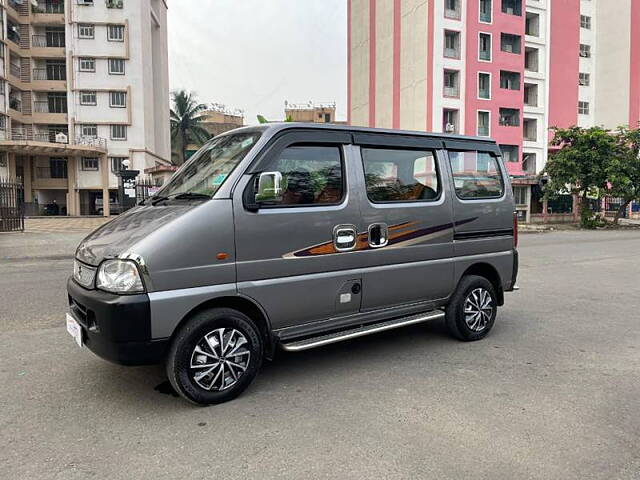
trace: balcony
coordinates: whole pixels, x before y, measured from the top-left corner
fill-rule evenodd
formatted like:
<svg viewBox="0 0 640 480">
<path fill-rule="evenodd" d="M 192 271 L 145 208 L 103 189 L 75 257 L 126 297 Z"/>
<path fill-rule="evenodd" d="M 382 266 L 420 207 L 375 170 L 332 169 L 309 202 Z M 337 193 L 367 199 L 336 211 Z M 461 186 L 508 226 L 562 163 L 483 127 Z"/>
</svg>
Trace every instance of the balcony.
<svg viewBox="0 0 640 480">
<path fill-rule="evenodd" d="M 64 14 L 64 0 L 37 0 L 37 4 L 32 4 L 32 13 L 37 14 Z"/>
<path fill-rule="evenodd" d="M 32 81 L 66 81 L 66 65 L 56 65 L 51 67 L 43 68 L 34 68 L 32 71 Z"/>
<path fill-rule="evenodd" d="M 9 70 L 11 75 L 15 77 L 19 80 L 21 77 L 21 70 L 20 66 L 12 63 L 10 64 L 10 68 Z"/>
<path fill-rule="evenodd" d="M 71 139 L 66 132 L 59 129 L 39 130 L 31 127 L 20 127 L 5 131 L 4 139 L 0 137 L 0 146 L 3 150 L 20 154 L 65 156 L 74 155 L 90 156 L 94 157 L 106 154 L 107 142 L 105 138 L 97 137 L 78 137 Z"/>
<path fill-rule="evenodd" d="M 64 57 L 65 53 L 65 44 L 66 46 L 64 27 L 49 27 L 45 33 L 37 33 L 32 35 L 31 52 L 33 57 L 43 57 L 47 58 L 56 57 Z"/>
</svg>

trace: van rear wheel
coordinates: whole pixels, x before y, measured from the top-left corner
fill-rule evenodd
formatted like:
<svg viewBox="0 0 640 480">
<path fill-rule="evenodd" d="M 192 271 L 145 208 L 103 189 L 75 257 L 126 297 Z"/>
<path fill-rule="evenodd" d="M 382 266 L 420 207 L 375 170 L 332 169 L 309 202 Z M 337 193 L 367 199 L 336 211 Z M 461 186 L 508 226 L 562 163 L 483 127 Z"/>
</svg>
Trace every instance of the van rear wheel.
<svg viewBox="0 0 640 480">
<path fill-rule="evenodd" d="M 249 317 L 236 310 L 225 308 L 212 308 L 197 313 L 181 328 L 171 344 L 166 363 L 166 372 L 172 386 L 183 398 L 200 405 L 218 404 L 235 398 L 246 389 L 256 376 L 262 362 L 263 352 L 263 342 L 257 329 Z"/>
<path fill-rule="evenodd" d="M 489 332 L 494 324 L 497 311 L 497 297 L 495 289 L 490 281 L 483 277 L 474 275 L 469 275 L 462 278 L 446 309 L 445 321 L 450 334 L 462 341 L 475 341 L 484 338 Z"/>
</svg>

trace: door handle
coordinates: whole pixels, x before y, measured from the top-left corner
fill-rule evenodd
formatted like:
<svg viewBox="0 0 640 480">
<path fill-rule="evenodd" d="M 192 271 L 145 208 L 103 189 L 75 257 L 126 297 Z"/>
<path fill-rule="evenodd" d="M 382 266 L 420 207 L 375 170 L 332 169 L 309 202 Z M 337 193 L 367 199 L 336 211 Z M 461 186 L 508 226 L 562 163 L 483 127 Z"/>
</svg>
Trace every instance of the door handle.
<svg viewBox="0 0 640 480">
<path fill-rule="evenodd" d="M 375 223 L 368 226 L 368 243 L 371 248 L 379 248 L 383 247 L 387 245 L 389 240 L 389 233 L 387 224 L 383 223 Z"/>
<path fill-rule="evenodd" d="M 334 246 L 337 251 L 341 252 L 354 250 L 356 246 L 357 240 L 357 231 L 355 225 L 338 225 L 334 227 L 333 236 Z"/>
</svg>

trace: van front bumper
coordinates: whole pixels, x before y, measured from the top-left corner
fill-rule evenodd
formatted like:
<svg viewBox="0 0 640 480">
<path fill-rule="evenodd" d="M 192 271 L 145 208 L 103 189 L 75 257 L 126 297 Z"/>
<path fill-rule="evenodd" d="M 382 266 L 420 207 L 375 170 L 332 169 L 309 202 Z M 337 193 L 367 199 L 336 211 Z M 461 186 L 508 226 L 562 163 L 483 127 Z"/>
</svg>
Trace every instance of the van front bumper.
<svg viewBox="0 0 640 480">
<path fill-rule="evenodd" d="M 149 298 L 147 294 L 118 295 L 96 290 L 87 290 L 76 283 L 72 278 L 68 278 L 67 287 L 70 313 L 81 326 L 83 344 L 98 356 L 115 363 L 123 365 L 137 365 L 156 364 L 163 361 L 168 345 L 168 339 L 151 340 L 151 323 Z"/>
</svg>

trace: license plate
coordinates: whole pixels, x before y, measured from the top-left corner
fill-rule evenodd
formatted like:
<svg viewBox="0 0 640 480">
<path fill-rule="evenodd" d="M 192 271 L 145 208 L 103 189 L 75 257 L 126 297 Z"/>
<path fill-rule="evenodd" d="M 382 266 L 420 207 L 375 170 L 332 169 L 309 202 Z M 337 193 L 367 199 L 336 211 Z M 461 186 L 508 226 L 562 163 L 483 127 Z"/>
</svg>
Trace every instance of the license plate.
<svg viewBox="0 0 640 480">
<path fill-rule="evenodd" d="M 73 316 L 68 313 L 66 315 L 66 327 L 69 334 L 73 337 L 77 344 L 81 347 L 83 346 L 82 333 L 82 328 L 79 324 L 73 317 Z"/>
</svg>

